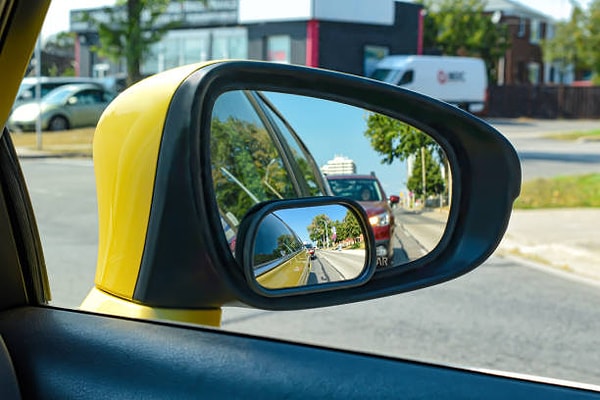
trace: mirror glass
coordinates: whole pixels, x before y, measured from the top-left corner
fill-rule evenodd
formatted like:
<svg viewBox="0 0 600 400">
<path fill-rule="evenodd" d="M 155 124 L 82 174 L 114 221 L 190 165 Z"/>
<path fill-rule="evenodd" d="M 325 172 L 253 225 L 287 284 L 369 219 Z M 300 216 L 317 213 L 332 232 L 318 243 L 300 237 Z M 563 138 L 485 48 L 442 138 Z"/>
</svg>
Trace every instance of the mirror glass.
<svg viewBox="0 0 600 400">
<path fill-rule="evenodd" d="M 261 286 L 270 289 L 277 289 L 352 280 L 360 276 L 366 265 L 366 255 L 362 232 L 358 221 L 352 212 L 342 205 L 327 205 L 323 206 L 282 209 L 266 215 L 260 222 L 254 239 L 252 263 L 254 277 Z"/>
<path fill-rule="evenodd" d="M 452 179 L 447 158 L 441 146 L 430 136 L 408 123 L 364 109 L 337 102 L 286 93 L 237 90 L 223 93 L 214 104 L 211 123 L 211 157 L 213 182 L 224 230 L 233 252 L 237 227 L 249 208 L 263 201 L 325 195 L 345 196 L 358 201 L 367 213 L 376 239 L 377 264 L 381 268 L 400 267 L 431 252 L 439 242 L 447 225 Z"/>
</svg>

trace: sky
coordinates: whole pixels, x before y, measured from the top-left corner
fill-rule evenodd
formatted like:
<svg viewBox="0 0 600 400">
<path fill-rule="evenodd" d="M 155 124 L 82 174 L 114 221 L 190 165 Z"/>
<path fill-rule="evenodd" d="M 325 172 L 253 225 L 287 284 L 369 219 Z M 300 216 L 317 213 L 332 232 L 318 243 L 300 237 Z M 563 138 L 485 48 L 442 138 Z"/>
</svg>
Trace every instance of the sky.
<svg viewBox="0 0 600 400">
<path fill-rule="evenodd" d="M 365 110 L 334 102 L 287 94 L 280 94 L 268 92 L 263 92 L 281 113 L 298 134 L 319 167 L 338 155 L 347 157 L 355 162 L 358 174 L 366 174 L 375 173 L 388 197 L 393 194 L 398 195 L 402 192 L 406 192 L 407 170 L 406 163 L 395 160 L 392 165 L 382 164 L 380 155 L 372 149 L 370 142 L 365 136 L 367 112 Z"/>
<path fill-rule="evenodd" d="M 69 30 L 69 12 L 71 9 L 92 8 L 115 4 L 115 0 L 84 0 L 80 1 L 66 0 L 52 0 L 45 23 L 42 30 L 42 37 L 45 38 L 53 34 L 63 31 Z M 570 0 L 526 0 L 528 1 L 519 1 L 531 8 L 536 9 L 546 14 L 558 19 L 566 19 L 570 15 L 571 9 Z M 578 0 L 584 6 L 588 4 L 590 0 Z"/>
</svg>

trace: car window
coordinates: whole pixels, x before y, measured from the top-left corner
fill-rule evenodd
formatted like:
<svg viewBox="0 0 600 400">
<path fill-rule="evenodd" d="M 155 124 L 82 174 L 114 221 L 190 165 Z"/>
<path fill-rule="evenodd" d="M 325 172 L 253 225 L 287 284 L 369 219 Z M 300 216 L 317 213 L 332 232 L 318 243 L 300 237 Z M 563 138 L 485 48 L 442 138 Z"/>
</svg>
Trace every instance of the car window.
<svg viewBox="0 0 600 400">
<path fill-rule="evenodd" d="M 262 201 L 296 197 L 297 192 L 292 183 L 282 157 L 272 138 L 273 133 L 269 131 L 244 91 L 228 92 L 221 96 L 214 105 L 211 127 L 211 154 L 213 183 L 216 189 L 218 205 L 222 214 L 228 217 L 233 226 L 237 225 L 250 207 Z"/>
<path fill-rule="evenodd" d="M 50 91 L 44 99 L 46 102 L 56 104 L 64 103 L 72 94 L 72 90 L 64 86 L 60 86 Z"/>
<path fill-rule="evenodd" d="M 386 199 L 377 181 L 373 179 L 350 179 L 344 178 L 342 179 L 328 178 L 331 189 L 336 195 L 350 198 L 357 201 L 381 201 Z"/>
<path fill-rule="evenodd" d="M 261 96 L 260 99 L 265 111 L 275 124 L 285 143 L 285 148 L 287 148 L 291 154 L 290 155 L 295 161 L 295 165 L 299 170 L 296 175 L 308 189 L 306 195 L 313 196 L 324 195 L 326 191 L 321 174 L 318 168 L 311 159 L 303 145 L 291 126 L 288 124 L 265 98 Z"/>
<path fill-rule="evenodd" d="M 398 85 L 403 85 L 408 84 L 413 82 L 414 78 L 414 70 L 409 70 L 405 71 L 400 80 L 398 83 Z"/>
<path fill-rule="evenodd" d="M 89 105 L 98 104 L 103 102 L 103 96 L 102 92 L 98 90 L 88 89 L 75 94 L 75 98 L 77 99 L 77 105 Z"/>
<path fill-rule="evenodd" d="M 288 257 L 294 254 L 302 249 L 302 243 L 293 230 L 278 217 L 274 214 L 270 214 L 261 222 L 261 226 L 257 233 L 257 240 L 255 241 L 254 258 L 254 269 L 260 269 L 273 261 Z"/>
<path fill-rule="evenodd" d="M 101 99 L 100 101 L 104 103 L 108 103 L 113 100 L 114 96 L 113 94 L 103 91 L 105 92 L 101 92 Z"/>
</svg>

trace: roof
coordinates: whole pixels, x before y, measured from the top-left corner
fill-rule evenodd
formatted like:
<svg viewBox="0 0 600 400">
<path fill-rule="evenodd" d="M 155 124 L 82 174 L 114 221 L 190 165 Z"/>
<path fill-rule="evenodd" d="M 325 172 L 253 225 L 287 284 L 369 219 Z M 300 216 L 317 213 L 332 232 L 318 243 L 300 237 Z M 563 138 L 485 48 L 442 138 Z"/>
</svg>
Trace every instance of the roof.
<svg viewBox="0 0 600 400">
<path fill-rule="evenodd" d="M 337 175 L 326 175 L 326 179 L 331 180 L 340 180 L 345 179 L 349 180 L 351 179 L 372 180 L 377 180 L 377 179 L 375 175 L 367 174 L 339 174 Z"/>
<path fill-rule="evenodd" d="M 504 15 L 537 19 L 548 21 L 554 21 L 556 20 L 552 17 L 515 0 L 487 0 L 484 10 L 488 12 L 501 11 Z M 444 0 L 430 0 L 431 3 L 440 3 Z"/>
<path fill-rule="evenodd" d="M 554 21 L 554 18 L 537 10 L 523 4 L 523 3 L 513 0 L 488 0 L 484 10 L 492 12 L 495 11 L 502 11 L 505 15 L 540 19 L 550 21 Z"/>
</svg>

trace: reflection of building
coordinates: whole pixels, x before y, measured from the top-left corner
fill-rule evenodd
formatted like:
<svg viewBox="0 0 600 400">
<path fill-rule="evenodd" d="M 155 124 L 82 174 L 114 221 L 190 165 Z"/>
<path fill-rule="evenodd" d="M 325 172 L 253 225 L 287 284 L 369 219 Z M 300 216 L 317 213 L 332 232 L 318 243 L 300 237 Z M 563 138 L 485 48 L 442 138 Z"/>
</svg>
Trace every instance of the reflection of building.
<svg viewBox="0 0 600 400">
<path fill-rule="evenodd" d="M 180 65 L 215 59 L 253 59 L 306 65 L 365 75 L 369 73 L 377 60 L 388 54 L 415 54 L 417 50 L 420 5 L 391 0 L 207 0 L 205 5 L 202 1 L 187 0 L 179 2 L 171 2 L 166 12 L 156 24 L 176 23 L 176 27 L 168 32 L 159 43 L 155 44 L 149 56 L 142 65 L 142 73 L 151 74 Z M 86 20 L 85 15 L 89 14 L 97 20 L 107 20 L 108 16 L 104 9 L 72 10 L 71 15 L 71 30 L 77 34 L 76 51 L 76 64 L 80 75 L 87 76 L 124 72 L 124 62 L 119 65 L 111 63 L 107 71 L 106 60 L 100 60 L 92 50 L 98 43 L 98 31 Z"/>
<path fill-rule="evenodd" d="M 323 166 L 321 168 L 322 173 L 326 175 L 339 175 L 356 174 L 356 165 L 353 160 L 343 156 L 335 156 L 334 159 L 330 160 Z"/>
</svg>

